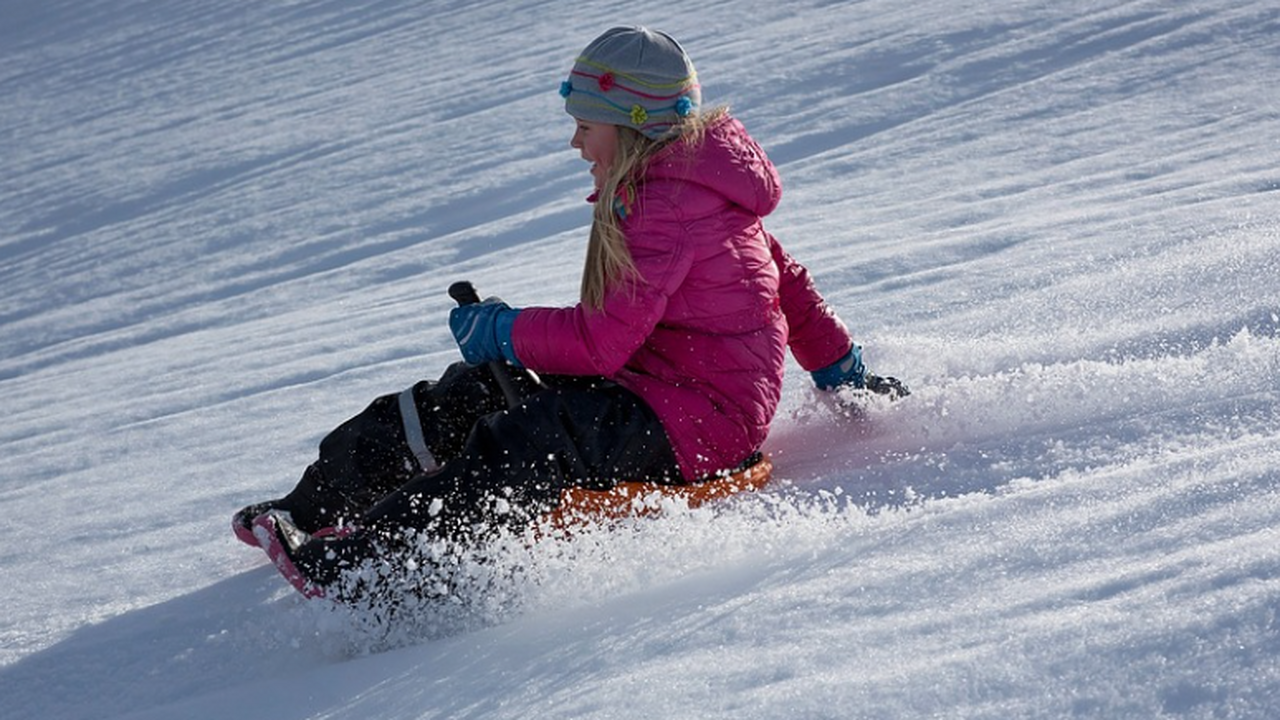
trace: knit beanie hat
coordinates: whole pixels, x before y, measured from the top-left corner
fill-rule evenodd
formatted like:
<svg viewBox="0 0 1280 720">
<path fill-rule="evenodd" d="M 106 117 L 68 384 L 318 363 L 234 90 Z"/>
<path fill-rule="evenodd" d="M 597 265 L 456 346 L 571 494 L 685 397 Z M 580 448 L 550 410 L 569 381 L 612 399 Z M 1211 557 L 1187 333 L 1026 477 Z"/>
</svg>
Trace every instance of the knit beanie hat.
<svg viewBox="0 0 1280 720">
<path fill-rule="evenodd" d="M 577 59 L 567 80 L 561 83 L 560 93 L 565 99 L 566 112 L 578 119 L 630 127 L 653 139 L 663 136 L 683 118 L 695 112 L 701 104 L 700 88 L 692 61 L 676 40 L 667 34 L 642 27 L 617 27 L 609 30 L 592 42 Z"/>
</svg>

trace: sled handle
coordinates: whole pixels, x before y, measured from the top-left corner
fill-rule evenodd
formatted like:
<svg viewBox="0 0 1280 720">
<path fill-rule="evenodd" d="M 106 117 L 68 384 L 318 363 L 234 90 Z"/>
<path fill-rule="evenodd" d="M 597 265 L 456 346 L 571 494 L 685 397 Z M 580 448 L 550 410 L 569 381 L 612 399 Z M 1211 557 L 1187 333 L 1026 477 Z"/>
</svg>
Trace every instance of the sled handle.
<svg viewBox="0 0 1280 720">
<path fill-rule="evenodd" d="M 522 399 L 506 364 L 500 361 L 495 360 L 486 363 L 498 384 L 510 409 L 519 405 Z M 452 299 L 460 306 L 472 304 L 477 304 L 481 302 L 479 295 L 472 283 L 464 280 L 456 282 L 450 285 L 447 292 Z"/>
<path fill-rule="evenodd" d="M 474 286 L 471 282 L 465 280 L 456 282 L 450 285 L 447 292 L 452 299 L 456 301 L 459 306 L 473 304 L 479 304 L 481 300 Z"/>
</svg>

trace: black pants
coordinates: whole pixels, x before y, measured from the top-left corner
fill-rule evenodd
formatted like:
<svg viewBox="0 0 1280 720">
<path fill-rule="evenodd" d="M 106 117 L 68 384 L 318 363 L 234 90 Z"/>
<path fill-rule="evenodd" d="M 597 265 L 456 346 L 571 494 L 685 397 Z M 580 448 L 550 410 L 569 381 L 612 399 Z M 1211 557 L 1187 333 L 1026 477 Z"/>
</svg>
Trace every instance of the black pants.
<svg viewBox="0 0 1280 720">
<path fill-rule="evenodd" d="M 404 529 L 424 530 L 462 539 L 484 528 L 518 528 L 542 512 L 555 507 L 562 489 L 578 486 L 605 489 L 620 481 L 683 482 L 674 454 L 659 419 L 642 400 L 623 387 L 601 378 L 545 377 L 541 387 L 521 373 L 515 379 L 526 396 L 522 404 L 509 409 L 488 368 L 453 364 L 438 381 L 422 381 L 409 394 L 378 397 L 366 410 L 335 429 L 321 442 L 319 459 L 309 467 L 289 497 L 298 526 L 310 530 L 345 522 L 390 535 Z"/>
</svg>

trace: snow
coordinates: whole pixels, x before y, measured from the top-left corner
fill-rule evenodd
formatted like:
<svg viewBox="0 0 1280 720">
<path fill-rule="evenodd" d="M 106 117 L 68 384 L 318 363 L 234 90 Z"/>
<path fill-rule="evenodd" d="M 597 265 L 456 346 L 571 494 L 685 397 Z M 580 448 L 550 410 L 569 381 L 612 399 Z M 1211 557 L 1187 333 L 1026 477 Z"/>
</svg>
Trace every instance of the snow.
<svg viewBox="0 0 1280 720">
<path fill-rule="evenodd" d="M 1100 717 L 1273 718 L 1280 714 L 1280 160 L 1280 12 L 1270 0 L 1157 1 L 944 0 L 937 3 L 729 0 L 622 12 L 616 2 L 466 2 L 3 0 L 0 12 L 0 512 L 7 542 L 0 546 L 0 696 L 6 718 L 727 718 Z M 437 374 L 458 355 L 446 328 L 447 284 L 463 278 L 517 306 L 573 302 L 589 217 L 587 168 L 566 145 L 571 128 L 555 90 L 574 55 L 599 32 L 617 23 L 647 23 L 680 37 L 699 65 L 708 101 L 729 103 L 779 164 L 787 195 L 767 224 L 809 268 L 863 345 L 870 369 L 908 381 L 912 398 L 848 420 L 817 396 L 794 364 L 770 441 L 779 484 L 766 493 L 561 540 L 512 545 L 464 601 L 385 628 L 301 597 L 227 529 L 232 511 L 290 488 L 325 433 L 375 398 Z"/>
</svg>

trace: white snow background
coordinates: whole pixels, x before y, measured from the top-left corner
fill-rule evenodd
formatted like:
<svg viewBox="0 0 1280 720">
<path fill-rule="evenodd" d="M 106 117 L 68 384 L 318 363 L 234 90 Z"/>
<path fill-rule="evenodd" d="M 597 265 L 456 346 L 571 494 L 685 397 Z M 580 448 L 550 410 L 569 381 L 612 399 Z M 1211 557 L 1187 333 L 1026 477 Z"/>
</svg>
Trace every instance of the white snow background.
<svg viewBox="0 0 1280 720">
<path fill-rule="evenodd" d="M 0 15 L 0 714 L 7 718 L 1257 718 L 1280 717 L 1280 10 L 1272 0 L 705 1 L 697 3 L 393 0 L 2 0 Z M 793 363 L 770 443 L 778 485 L 717 506 L 508 550 L 488 591 L 390 630 L 301 598 L 227 527 L 234 509 L 289 490 L 325 433 L 375 398 L 441 372 L 458 354 L 446 327 L 448 283 L 463 278 L 517 306 L 574 302 L 589 217 L 587 167 L 567 145 L 572 126 L 555 91 L 579 49 L 607 27 L 634 22 L 670 30 L 695 57 L 710 103 L 729 103 L 781 168 L 786 199 L 766 224 L 809 268 L 864 347 L 870 369 L 906 379 L 915 395 L 853 421 L 832 412 Z"/>
</svg>

